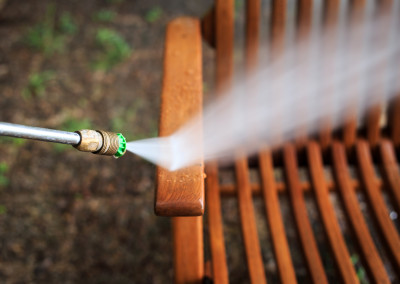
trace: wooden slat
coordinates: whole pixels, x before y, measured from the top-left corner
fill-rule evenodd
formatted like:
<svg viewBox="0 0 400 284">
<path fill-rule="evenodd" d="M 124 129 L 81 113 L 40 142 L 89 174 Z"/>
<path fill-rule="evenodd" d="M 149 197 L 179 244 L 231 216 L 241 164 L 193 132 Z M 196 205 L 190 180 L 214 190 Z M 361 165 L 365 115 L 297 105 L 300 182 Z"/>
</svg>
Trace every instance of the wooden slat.
<svg viewBox="0 0 400 284">
<path fill-rule="evenodd" d="M 298 31 L 298 36 L 299 40 L 302 40 L 310 36 L 312 24 L 312 22 L 313 0 L 299 0 L 298 3 L 297 27 Z"/>
<path fill-rule="evenodd" d="M 216 84 L 218 94 L 221 94 L 226 88 L 230 86 L 233 74 L 233 61 L 234 27 L 233 23 L 234 17 L 234 5 L 233 0 L 216 0 Z"/>
<path fill-rule="evenodd" d="M 391 140 L 395 147 L 399 146 L 400 144 L 400 95 L 398 92 L 397 95 L 394 99 L 389 105 L 388 110 L 388 126 L 387 124 L 389 131 Z M 378 2 L 381 7 L 383 11 L 383 12 L 390 11 L 393 5 L 393 0 L 383 0 Z"/>
<path fill-rule="evenodd" d="M 314 141 L 310 141 L 307 146 L 307 153 L 309 166 L 316 200 L 321 217 L 335 261 L 342 279 L 343 283 L 357 283 L 358 279 L 356 273 L 352 264 L 351 259 L 341 232 L 339 225 L 337 221 L 332 203 L 330 201 L 328 189 L 325 180 L 325 176 L 321 154 L 321 150 L 318 144 Z"/>
<path fill-rule="evenodd" d="M 242 233 L 244 241 L 248 267 L 250 278 L 252 283 L 267 283 L 266 279 L 257 230 L 252 199 L 252 194 L 250 182 L 248 164 L 247 159 L 241 157 L 235 164 L 236 177 L 238 186 L 238 198 L 241 222 Z M 249 74 L 255 70 L 258 58 L 259 40 L 260 16 L 260 9 L 261 5 L 260 0 L 246 0 L 246 29 L 245 52 L 246 73 Z"/>
<path fill-rule="evenodd" d="M 258 57 L 259 41 L 260 19 L 261 5 L 260 0 L 246 0 L 246 38 L 245 45 L 246 71 L 252 71 L 256 66 L 257 61 Z"/>
<path fill-rule="evenodd" d="M 301 244 L 307 264 L 313 283 L 328 283 L 327 279 L 318 250 L 317 246 L 310 223 L 308 217 L 305 203 L 303 193 L 298 175 L 296 154 L 294 146 L 290 144 L 286 144 L 283 149 L 286 178 L 288 183 L 290 198 L 296 225 L 298 231 Z"/>
<path fill-rule="evenodd" d="M 271 27 L 271 56 L 275 56 L 283 52 L 284 48 L 284 42 L 286 22 L 286 0 L 274 0 L 270 2 L 272 2 Z"/>
<path fill-rule="evenodd" d="M 223 231 L 223 223 L 221 211 L 221 206 L 218 176 L 218 167 L 216 163 L 211 163 L 206 165 L 206 174 L 207 172 L 206 185 L 207 191 L 206 196 L 208 215 L 208 222 L 210 243 L 212 262 L 212 274 L 214 283 L 228 283 L 228 271 L 225 252 L 225 245 Z"/>
<path fill-rule="evenodd" d="M 178 217 L 172 218 L 174 241 L 174 282 L 177 284 L 187 284 L 185 283 L 201 284 L 204 276 L 204 263 L 203 230 L 203 216 L 198 217 Z"/>
<path fill-rule="evenodd" d="M 217 95 L 223 95 L 223 92 L 230 88 L 233 74 L 233 68 L 234 20 L 234 5 L 233 0 L 216 0 L 215 7 L 212 12 L 214 16 L 213 26 L 215 37 L 214 39 L 216 51 L 216 85 Z M 213 276 L 214 283 L 228 283 L 228 270 L 226 262 L 224 238 L 223 233 L 223 226 L 221 213 L 220 196 L 218 180 L 218 167 L 217 163 L 208 164 L 209 176 L 207 183 L 210 195 L 206 198 L 210 201 L 209 208 L 210 241 L 212 258 Z"/>
<path fill-rule="evenodd" d="M 381 132 L 380 125 L 380 120 L 382 112 L 382 108 L 381 104 L 377 104 L 369 109 L 366 119 L 367 131 L 367 138 L 371 146 L 375 146 L 378 144 L 380 137 L 380 130 Z"/>
<path fill-rule="evenodd" d="M 338 23 L 339 17 L 340 0 L 328 0 L 324 2 L 324 12 L 323 21 L 324 28 L 330 29 L 334 29 Z M 321 122 L 319 136 L 320 145 L 324 151 L 331 143 L 332 141 L 332 122 L 328 117 Z M 326 47 L 330 49 L 337 44 L 338 36 L 336 33 L 331 38 L 327 39 Z M 333 59 L 328 63 L 330 64 L 328 68 L 334 69 L 334 65 L 335 63 Z M 332 95 L 328 94 L 324 94 L 322 95 L 332 97 Z M 327 56 L 329 59 L 329 54 L 325 54 L 321 56 Z"/>
<path fill-rule="evenodd" d="M 209 17 L 208 22 L 213 22 L 210 24 L 215 31 L 209 32 L 213 37 L 211 41 L 213 44 L 215 41 L 216 55 L 216 85 L 217 95 L 222 95 L 225 90 L 230 87 L 233 73 L 233 61 L 234 27 L 233 23 L 234 17 L 234 5 L 233 0 L 216 0 L 215 6 L 212 11 L 213 20 Z M 208 165 L 207 168 L 208 179 L 207 177 L 208 194 L 207 199 L 209 203 L 209 210 L 208 214 L 209 218 L 210 240 L 214 283 L 228 283 L 228 270 L 226 261 L 222 219 L 221 212 L 220 196 L 218 178 L 218 166 L 216 162 Z"/>
<path fill-rule="evenodd" d="M 313 0 L 299 0 L 297 10 L 297 42 L 304 44 L 308 43 L 311 34 L 312 26 L 312 20 Z M 303 125 L 297 129 L 295 133 L 296 137 L 295 141 L 298 148 L 302 148 L 305 146 L 307 139 L 307 126 Z M 304 55 L 303 58 L 296 58 L 299 60 L 308 60 L 304 58 L 305 57 L 309 57 L 310 53 Z M 299 114 L 299 116 L 308 115 L 304 112 Z M 294 97 L 297 93 L 292 93 Z M 306 76 L 308 74 L 303 74 Z"/>
<path fill-rule="evenodd" d="M 367 139 L 372 147 L 377 146 L 380 139 L 380 131 L 381 133 L 380 121 L 382 113 L 382 101 L 378 101 L 368 112 L 366 119 L 367 133 Z M 388 15 L 392 7 L 392 0 L 381 0 L 377 2 L 378 12 L 382 15 Z M 382 30 L 377 40 L 376 41 L 380 42 L 385 42 L 389 44 L 390 33 L 390 29 Z M 375 70 L 376 76 L 385 76 L 385 70 L 390 63 L 386 62 L 383 66 Z M 375 92 L 383 92 L 381 88 L 372 90 Z M 379 97 L 385 97 L 381 93 Z"/>
<path fill-rule="evenodd" d="M 260 174 L 262 185 L 263 199 L 264 201 L 267 219 L 273 245 L 274 252 L 281 282 L 285 284 L 290 284 L 297 283 L 295 273 L 285 232 L 282 216 L 280 209 L 279 199 L 273 172 L 273 166 L 271 154 L 266 150 L 259 153 Z"/>
<path fill-rule="evenodd" d="M 367 198 L 371 207 L 374 216 L 384 239 L 389 254 L 393 263 L 396 273 L 400 274 L 400 238 L 394 225 L 389 216 L 389 213 L 384 202 L 383 197 L 376 184 L 376 178 L 369 147 L 367 142 L 364 140 L 358 140 L 356 144 L 356 149 L 358 164 L 360 171 Z"/>
<path fill-rule="evenodd" d="M 380 146 L 380 157 L 381 155 L 383 173 L 386 179 L 389 186 L 389 189 L 393 198 L 393 203 L 396 208 L 397 212 L 400 212 L 400 177 L 398 163 L 396 158 L 395 151 L 393 145 L 391 141 L 387 139 L 382 139 Z"/>
<path fill-rule="evenodd" d="M 354 190 L 354 186 L 352 185 L 347 163 L 345 149 L 341 143 L 335 141 L 332 145 L 332 157 L 335 177 L 338 187 L 339 194 L 343 203 L 346 214 L 350 223 L 350 228 L 352 229 L 357 240 L 357 243 L 361 251 L 361 255 L 370 279 L 375 283 L 390 283 L 383 264 L 377 251 L 358 203 L 357 197 Z"/>
<path fill-rule="evenodd" d="M 339 11 L 340 8 L 341 0 L 328 0 L 324 2 L 324 16 L 323 18 L 324 24 L 327 28 L 334 27 L 338 23 Z"/>
<path fill-rule="evenodd" d="M 357 115 L 357 110 L 354 106 L 348 113 L 346 122 L 343 128 L 343 140 L 347 148 L 353 146 L 356 140 L 357 132 L 357 123 L 356 119 Z M 351 0 L 351 21 L 354 23 L 359 23 L 363 20 L 364 16 L 365 6 L 366 0 Z M 351 34 L 349 38 L 353 41 L 351 45 L 358 46 L 361 51 L 362 46 L 362 42 L 359 40 L 359 36 L 356 34 Z M 353 104 L 359 103 L 358 101 Z M 358 84 L 359 82 L 354 83 Z M 355 79 L 356 81 L 359 79 Z"/>
<path fill-rule="evenodd" d="M 172 134 L 194 115 L 202 112 L 202 66 L 200 25 L 198 19 L 188 18 L 179 18 L 168 23 L 164 56 L 164 72 L 161 102 L 160 123 L 159 132 L 160 136 L 168 136 Z M 155 211 L 157 215 L 166 216 L 195 216 L 202 215 L 204 211 L 204 177 L 203 173 L 204 167 L 201 160 L 196 165 L 172 172 L 160 167 L 157 168 L 157 186 L 155 204 Z M 198 139 L 202 139 L 202 129 L 198 130 Z"/>
<path fill-rule="evenodd" d="M 254 209 L 252 199 L 247 159 L 242 158 L 235 161 L 235 170 L 238 187 L 238 201 L 242 232 L 246 255 L 247 265 L 252 283 L 267 283 L 266 279 L 261 252 L 255 219 Z"/>
</svg>

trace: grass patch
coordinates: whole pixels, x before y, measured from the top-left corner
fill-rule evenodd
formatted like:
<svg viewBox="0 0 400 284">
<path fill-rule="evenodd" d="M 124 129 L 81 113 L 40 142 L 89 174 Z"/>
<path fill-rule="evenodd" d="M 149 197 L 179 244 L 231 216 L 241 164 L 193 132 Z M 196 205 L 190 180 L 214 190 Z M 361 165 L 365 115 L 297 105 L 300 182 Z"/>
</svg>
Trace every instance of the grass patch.
<svg viewBox="0 0 400 284">
<path fill-rule="evenodd" d="M 62 126 L 63 130 L 67 131 L 71 131 L 71 132 L 83 129 L 89 129 L 93 128 L 90 120 L 86 118 L 84 119 L 69 118 L 65 120 Z"/>
<path fill-rule="evenodd" d="M 72 35 L 74 34 L 78 31 L 78 27 L 75 22 L 72 16 L 67 12 L 65 12 L 61 15 L 59 24 L 61 33 L 66 34 Z"/>
<path fill-rule="evenodd" d="M 6 145 L 12 144 L 12 146 L 19 147 L 25 144 L 27 140 L 26 139 L 18 138 L 13 138 L 4 136 L 0 136 L 0 144 L 8 144 Z"/>
<path fill-rule="evenodd" d="M 7 211 L 7 209 L 5 205 L 0 205 L 0 215 L 4 215 Z"/>
<path fill-rule="evenodd" d="M 7 163 L 5 162 L 0 162 L 0 187 L 4 187 L 8 185 L 9 184 L 9 180 L 6 176 L 7 172 L 9 171 L 9 167 Z"/>
<path fill-rule="evenodd" d="M 121 62 L 130 56 L 131 52 L 130 46 L 120 34 L 114 30 L 106 28 L 102 28 L 97 31 L 96 38 L 96 42 L 99 47 L 101 51 L 99 55 L 97 60 L 94 64 L 94 68 L 100 70 L 109 70 L 117 64 Z"/>
<path fill-rule="evenodd" d="M 51 56 L 53 54 L 58 52 L 62 52 L 65 48 L 65 42 L 68 35 L 72 35 L 77 32 L 78 28 L 73 18 L 69 13 L 65 12 L 61 15 L 58 21 L 56 19 L 56 10 L 54 5 L 48 5 L 43 21 L 40 22 L 30 29 L 24 39 L 24 42 L 30 47 L 42 52 L 47 56 Z"/>
<path fill-rule="evenodd" d="M 93 18 L 97 21 L 102 22 L 109 22 L 113 21 L 116 15 L 117 14 L 113 11 L 109 10 L 101 10 L 96 13 L 95 13 Z"/>
<path fill-rule="evenodd" d="M 361 266 L 359 257 L 357 254 L 353 254 L 351 257 L 351 261 L 355 267 L 356 269 L 357 276 L 361 284 L 365 284 L 370 282 L 367 281 L 366 275 L 366 272 L 364 268 Z"/>
<path fill-rule="evenodd" d="M 55 77 L 55 73 L 52 71 L 42 71 L 44 72 L 35 73 L 29 76 L 27 86 L 23 89 L 22 94 L 25 99 L 29 99 L 33 97 L 43 97 L 44 95 L 49 82 Z"/>
<path fill-rule="evenodd" d="M 159 7 L 158 6 L 149 10 L 145 15 L 145 19 L 148 23 L 152 23 L 157 21 L 162 16 L 163 12 L 163 10 Z"/>
</svg>

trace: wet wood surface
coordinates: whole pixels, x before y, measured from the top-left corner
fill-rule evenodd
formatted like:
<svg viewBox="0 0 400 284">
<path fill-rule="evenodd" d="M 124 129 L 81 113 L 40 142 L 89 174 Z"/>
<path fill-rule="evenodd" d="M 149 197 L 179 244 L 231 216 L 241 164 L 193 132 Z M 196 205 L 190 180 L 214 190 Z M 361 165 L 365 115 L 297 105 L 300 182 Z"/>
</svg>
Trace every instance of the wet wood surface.
<svg viewBox="0 0 400 284">
<path fill-rule="evenodd" d="M 198 114 L 202 111 L 202 66 L 200 25 L 198 19 L 188 18 L 179 18 L 169 23 L 167 30 L 164 59 L 164 71 L 160 118 L 159 135 L 162 137 L 171 135 L 187 122 L 193 115 Z M 160 167 L 157 168 L 157 186 L 155 202 L 155 211 L 158 216 L 198 216 L 204 213 L 204 169 L 203 162 L 199 161 L 196 165 L 172 172 Z M 202 139 L 202 131 L 199 127 L 197 139 Z"/>
</svg>

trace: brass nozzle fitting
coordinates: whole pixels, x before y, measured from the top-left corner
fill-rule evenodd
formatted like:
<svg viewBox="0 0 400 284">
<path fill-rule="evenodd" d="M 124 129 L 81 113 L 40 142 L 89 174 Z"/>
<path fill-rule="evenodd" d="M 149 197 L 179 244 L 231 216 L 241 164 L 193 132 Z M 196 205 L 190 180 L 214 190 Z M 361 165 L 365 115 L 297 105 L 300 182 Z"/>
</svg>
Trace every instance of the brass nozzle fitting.
<svg viewBox="0 0 400 284">
<path fill-rule="evenodd" d="M 120 147 L 120 138 L 117 133 L 109 132 L 101 130 L 82 130 L 76 131 L 81 137 L 80 143 L 74 147 L 81 151 L 87 152 L 91 152 L 95 154 L 112 156 L 116 156 L 118 151 Z"/>
</svg>

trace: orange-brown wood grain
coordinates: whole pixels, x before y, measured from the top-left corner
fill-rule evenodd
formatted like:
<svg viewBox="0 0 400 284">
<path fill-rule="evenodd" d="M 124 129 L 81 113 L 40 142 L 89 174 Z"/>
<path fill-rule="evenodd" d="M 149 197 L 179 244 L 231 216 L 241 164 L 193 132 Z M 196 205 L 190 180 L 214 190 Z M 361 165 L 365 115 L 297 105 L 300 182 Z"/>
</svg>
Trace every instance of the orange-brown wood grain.
<svg viewBox="0 0 400 284">
<path fill-rule="evenodd" d="M 234 33 L 234 5 L 233 0 L 216 0 L 216 13 L 215 11 L 216 19 L 216 71 L 216 86 L 218 94 L 222 94 L 223 91 L 230 87 L 232 79 L 233 73 L 233 55 Z"/>
<path fill-rule="evenodd" d="M 337 266 L 343 283 L 357 283 L 358 281 L 357 275 L 354 268 L 339 226 L 332 203 L 330 201 L 329 192 L 326 184 L 321 152 L 319 145 L 315 141 L 310 141 L 307 145 L 307 152 L 309 168 L 311 175 L 312 182 L 317 204 L 324 228 Z"/>
<path fill-rule="evenodd" d="M 235 163 L 235 170 L 238 187 L 238 201 L 242 232 L 246 255 L 247 265 L 252 283 L 266 283 L 266 279 L 259 240 L 256 226 L 254 210 L 250 185 L 248 166 L 246 158 L 240 158 Z"/>
<path fill-rule="evenodd" d="M 271 2 L 272 6 L 271 17 L 271 55 L 274 56 L 278 55 L 283 52 L 284 48 L 285 40 L 286 16 L 286 0 L 275 0 Z"/>
<path fill-rule="evenodd" d="M 273 172 L 273 167 L 272 158 L 270 152 L 265 150 L 259 154 L 260 174 L 262 185 L 263 199 L 264 201 L 267 219 L 273 245 L 274 252 L 281 282 L 285 284 L 292 284 L 297 282 L 288 243 L 286 236 L 279 202 L 278 193 Z"/>
<path fill-rule="evenodd" d="M 338 188 L 339 194 L 343 203 L 343 206 L 350 223 L 350 227 L 353 231 L 356 238 L 357 244 L 361 252 L 361 256 L 365 265 L 370 280 L 375 283 L 390 283 L 382 261 L 378 253 L 371 236 L 360 208 L 357 197 L 355 193 L 348 168 L 345 148 L 342 143 L 334 141 L 332 145 L 332 156 L 335 178 Z"/>
<path fill-rule="evenodd" d="M 179 18 L 168 23 L 164 55 L 164 71 L 160 118 L 159 136 L 167 136 L 172 134 L 194 115 L 202 112 L 202 71 L 201 38 L 199 20 L 191 18 Z M 196 165 L 172 172 L 160 167 L 157 168 L 157 186 L 155 202 L 155 211 L 157 215 L 166 216 L 198 216 L 204 213 L 204 185 L 203 162 L 199 161 Z M 202 130 L 198 129 L 198 139 L 202 139 Z"/>
<path fill-rule="evenodd" d="M 245 47 L 246 67 L 247 71 L 252 71 L 252 69 L 256 67 L 257 63 L 259 45 L 260 21 L 261 5 L 260 0 L 246 0 L 246 36 Z"/>
<path fill-rule="evenodd" d="M 312 22 L 313 0 L 299 0 L 298 2 L 297 17 L 297 22 L 298 38 L 301 40 L 309 36 L 311 32 Z"/>
<path fill-rule="evenodd" d="M 297 161 L 295 147 L 291 144 L 286 144 L 283 148 L 283 155 L 286 179 L 288 183 L 290 199 L 294 217 L 302 248 L 310 275 L 313 283 L 328 283 L 327 279 L 318 250 L 311 226 L 308 218 L 306 206 L 300 182 L 297 166 Z"/>
<path fill-rule="evenodd" d="M 380 155 L 382 163 L 382 167 L 383 173 L 389 186 L 390 193 L 393 199 L 394 206 L 395 206 L 398 212 L 400 212 L 400 176 L 397 158 L 396 160 L 395 150 L 392 143 L 389 139 L 383 139 L 380 144 Z"/>
<path fill-rule="evenodd" d="M 324 13 L 323 20 L 324 28 L 331 29 L 335 28 L 338 23 L 339 17 L 340 0 L 328 0 L 324 2 Z M 329 119 L 325 119 L 321 122 L 319 136 L 319 141 L 322 148 L 324 151 L 331 144 L 332 140 L 332 121 Z M 338 39 L 337 40 L 338 35 L 334 34 L 333 36 L 329 38 L 327 42 L 325 47 L 330 48 L 336 44 Z M 333 69 L 334 63 L 333 59 L 329 62 L 331 67 L 327 67 Z M 329 94 L 320 94 L 326 96 L 333 97 Z M 325 54 L 321 56 L 327 56 L 329 59 L 329 54 Z"/>
<path fill-rule="evenodd" d="M 211 163 L 206 165 L 207 178 L 206 181 L 206 196 L 208 215 L 208 221 L 210 244 L 212 263 L 212 274 L 214 283 L 219 283 L 223 284 L 229 282 L 228 277 L 228 271 L 225 252 L 225 245 L 223 231 L 223 222 L 222 217 L 220 195 L 218 177 L 218 166 L 216 162 Z"/>
<path fill-rule="evenodd" d="M 204 275 L 204 262 L 203 229 L 203 216 L 197 217 L 178 217 L 172 218 L 174 241 L 174 282 L 177 284 L 185 284 L 189 283 L 198 284 L 202 283 Z"/>
<path fill-rule="evenodd" d="M 376 105 L 372 106 L 369 110 L 366 117 L 367 139 L 372 147 L 377 146 L 380 139 L 381 133 L 380 121 L 382 114 L 382 101 L 377 101 Z M 378 11 L 383 15 L 388 15 L 392 8 L 392 0 L 382 0 L 377 2 L 379 10 Z M 390 30 L 389 29 L 385 30 L 382 30 L 377 41 L 381 43 L 383 42 L 389 44 L 390 34 Z M 385 70 L 390 63 L 386 62 L 382 67 L 375 69 L 376 76 L 385 76 Z M 382 92 L 383 92 L 382 88 L 376 89 L 376 88 L 371 91 L 377 92 L 383 99 Z"/>
<path fill-rule="evenodd" d="M 323 17 L 324 25 L 329 28 L 331 27 L 335 27 L 335 26 L 338 22 L 340 3 L 341 5 L 341 0 L 328 0 L 324 2 L 324 15 Z"/>
<path fill-rule="evenodd" d="M 356 107 L 352 107 L 347 114 L 347 119 L 343 127 L 343 141 L 346 147 L 349 148 L 354 145 L 357 135 L 357 111 Z M 352 0 L 350 9 L 351 21 L 354 23 L 359 23 L 363 21 L 365 13 L 366 0 Z M 349 36 L 353 45 L 357 47 L 362 48 L 362 42 L 359 35 L 354 33 Z M 354 102 L 355 105 L 360 102 Z M 355 79 L 356 82 L 360 79 Z"/>
<path fill-rule="evenodd" d="M 297 41 L 304 44 L 308 41 L 311 34 L 312 22 L 313 0 L 299 0 L 297 10 Z M 307 125 L 302 125 L 296 129 L 296 140 L 295 140 L 297 148 L 303 148 L 307 140 Z M 301 113 L 300 116 L 308 114 L 305 113 Z M 293 93 L 293 97 L 297 95 L 296 93 Z M 304 56 L 305 57 L 309 56 L 306 53 Z M 302 58 L 299 60 L 303 60 L 306 58 Z"/>
<path fill-rule="evenodd" d="M 400 239 L 397 231 L 390 217 L 381 193 L 376 186 L 376 178 L 369 146 L 365 140 L 358 140 L 356 144 L 356 153 L 362 181 L 364 186 L 366 195 L 376 221 L 382 235 L 387 248 L 388 253 L 391 258 L 394 267 L 397 274 L 400 275 Z"/>
</svg>

